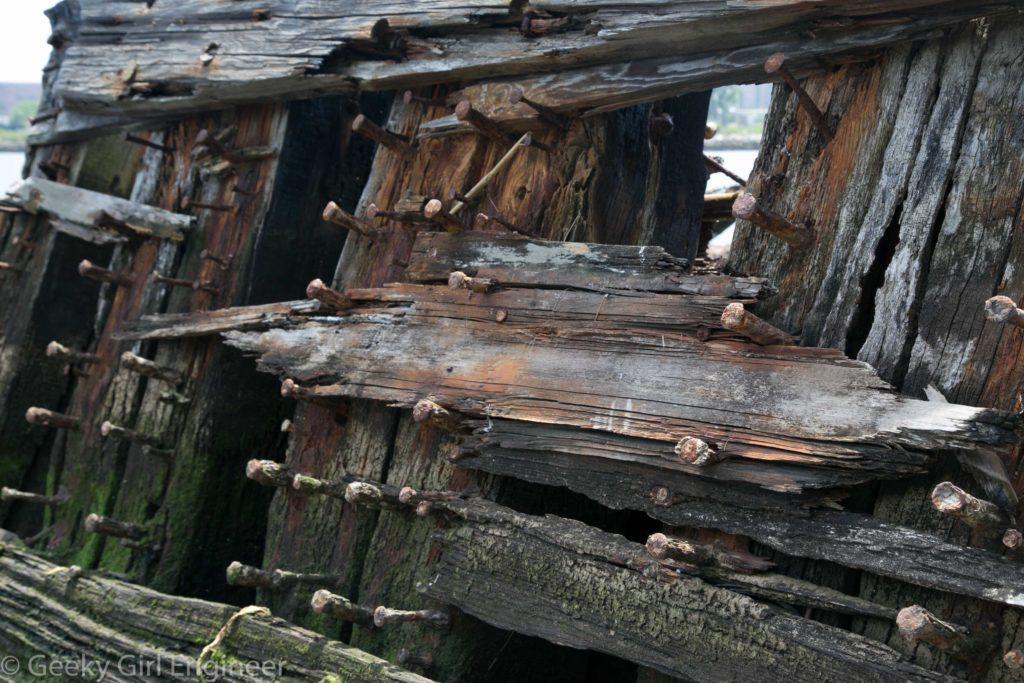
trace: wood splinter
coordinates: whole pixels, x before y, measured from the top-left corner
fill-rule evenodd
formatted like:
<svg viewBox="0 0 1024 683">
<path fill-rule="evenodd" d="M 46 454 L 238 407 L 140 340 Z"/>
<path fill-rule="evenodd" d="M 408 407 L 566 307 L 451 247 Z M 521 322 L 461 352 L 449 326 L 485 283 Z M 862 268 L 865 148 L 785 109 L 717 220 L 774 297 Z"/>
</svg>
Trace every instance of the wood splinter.
<svg viewBox="0 0 1024 683">
<path fill-rule="evenodd" d="M 25 416 L 26 421 L 30 424 L 40 426 L 61 429 L 76 430 L 80 429 L 80 419 L 76 417 L 55 412 L 42 408 L 33 406 L 27 409 Z"/>
<path fill-rule="evenodd" d="M 306 294 L 308 298 L 313 299 L 319 302 L 323 308 L 337 311 L 350 309 L 354 305 L 352 300 L 349 296 L 342 292 L 337 291 L 327 286 L 320 278 L 311 281 L 306 288 Z"/>
<path fill-rule="evenodd" d="M 722 325 L 725 329 L 745 337 L 760 345 L 789 345 L 794 343 L 793 337 L 746 310 L 743 304 L 738 302 L 727 305 L 723 311 L 721 318 Z"/>
<path fill-rule="evenodd" d="M 472 277 L 468 276 L 462 271 L 455 271 L 450 274 L 448 281 L 449 288 L 454 289 L 466 289 L 475 293 L 487 293 L 492 291 L 498 287 L 498 282 L 491 278 Z"/>
<path fill-rule="evenodd" d="M 311 600 L 311 607 L 316 614 L 323 614 L 366 627 L 374 627 L 374 613 L 373 609 L 352 602 L 346 597 L 332 593 L 330 591 L 321 589 L 314 593 Z"/>
<path fill-rule="evenodd" d="M 792 223 L 782 216 L 762 207 L 754 196 L 749 193 L 743 193 L 735 201 L 732 208 L 733 216 L 737 219 L 748 221 L 787 243 L 792 248 L 796 250 L 807 249 L 814 241 L 814 232 L 805 225 Z"/>
<path fill-rule="evenodd" d="M 824 115 L 810 96 L 793 75 L 784 65 L 786 57 L 784 53 L 778 52 L 769 56 L 764 65 L 765 72 L 770 75 L 778 74 L 796 94 L 800 105 L 810 117 L 814 125 L 829 142 L 833 139 L 834 134 Z"/>
<path fill-rule="evenodd" d="M 1020 309 L 1013 300 L 1005 296 L 996 296 L 989 299 L 985 302 L 985 308 L 986 318 L 990 321 L 1013 325 L 1019 327 L 1024 327 L 1024 310 Z"/>
<path fill-rule="evenodd" d="M 911 643 L 925 642 L 943 651 L 961 651 L 969 649 L 970 643 L 968 631 L 963 627 L 940 620 L 921 606 L 913 605 L 900 610 L 895 621 L 902 637 Z"/>
<path fill-rule="evenodd" d="M 159 437 L 144 434 L 140 432 L 117 425 L 109 421 L 104 421 L 101 426 L 101 435 L 104 437 L 116 437 L 143 446 L 148 446 L 162 450 L 163 440 Z"/>
<path fill-rule="evenodd" d="M 67 491 L 62 488 L 54 495 L 48 495 L 22 491 L 8 487 L 3 487 L 0 491 L 0 499 L 4 502 L 12 502 L 16 501 L 49 506 L 57 506 L 65 504 L 69 498 Z"/>
<path fill-rule="evenodd" d="M 278 569 L 266 570 L 234 561 L 228 567 L 226 571 L 226 578 L 228 585 L 252 588 L 260 588 L 274 591 L 287 589 L 297 585 L 334 585 L 340 583 L 342 577 L 331 574 L 307 573 L 299 573 Z"/>
<path fill-rule="evenodd" d="M 131 287 L 135 282 L 135 277 L 127 273 L 109 270 L 95 265 L 89 260 L 85 259 L 78 264 L 78 271 L 81 276 L 97 281 L 111 284 L 120 287 Z"/>
<path fill-rule="evenodd" d="M 707 442 L 700 439 L 688 436 L 681 439 L 674 448 L 675 453 L 683 463 L 690 465 L 701 467 L 709 466 L 721 461 L 728 457 L 724 452 L 714 450 Z"/>
<path fill-rule="evenodd" d="M 931 493 L 931 503 L 936 510 L 945 514 L 952 515 L 973 528 L 982 531 L 991 531 L 996 529 L 1005 528 L 1006 518 L 998 506 L 990 502 L 975 497 L 948 481 L 936 485 Z"/>
<path fill-rule="evenodd" d="M 645 546 L 649 555 L 656 560 L 671 560 L 702 568 L 710 568 L 747 573 L 761 572 L 766 571 L 775 566 L 773 562 L 748 553 L 732 552 L 711 545 L 697 544 L 681 539 L 669 537 L 661 533 L 656 533 L 649 536 Z"/>
<path fill-rule="evenodd" d="M 383 627 L 387 625 L 401 623 L 418 622 L 441 628 L 450 626 L 450 616 L 444 611 L 427 609 L 410 611 L 391 609 L 384 606 L 378 606 L 373 613 L 373 622 L 378 627 Z"/>
<path fill-rule="evenodd" d="M 352 120 L 351 130 L 366 137 L 398 154 L 407 155 L 415 153 L 416 149 L 405 137 L 387 130 L 370 121 L 364 114 L 359 114 Z"/>
<path fill-rule="evenodd" d="M 183 373 L 172 368 L 160 365 L 151 360 L 142 357 L 130 351 L 125 351 L 120 358 L 121 367 L 145 377 L 164 381 L 176 386 L 184 383 L 185 377 Z"/>
<path fill-rule="evenodd" d="M 96 364 L 100 363 L 102 359 L 95 354 L 79 351 L 65 346 L 56 341 L 51 341 L 46 348 L 46 353 L 47 357 L 56 359 L 70 363 Z"/>
<path fill-rule="evenodd" d="M 84 528 L 87 533 L 110 537 L 134 540 L 141 540 L 145 535 L 145 529 L 140 525 L 92 513 L 84 519 Z"/>
<path fill-rule="evenodd" d="M 246 464 L 246 477 L 264 486 L 282 488 L 291 487 L 294 474 L 288 465 L 269 460 L 251 459 Z"/>
<path fill-rule="evenodd" d="M 344 211 L 336 202 L 330 201 L 325 207 L 322 214 L 323 220 L 340 226 L 349 231 L 354 232 L 372 241 L 385 241 L 389 235 L 387 231 L 367 223 Z"/>
</svg>

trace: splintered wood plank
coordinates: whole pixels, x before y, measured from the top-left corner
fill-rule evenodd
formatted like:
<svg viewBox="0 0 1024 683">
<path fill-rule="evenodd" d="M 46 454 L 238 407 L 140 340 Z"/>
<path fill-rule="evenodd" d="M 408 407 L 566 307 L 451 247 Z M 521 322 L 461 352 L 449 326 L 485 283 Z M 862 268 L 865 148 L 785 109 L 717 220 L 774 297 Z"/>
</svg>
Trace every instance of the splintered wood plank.
<svg viewBox="0 0 1024 683">
<path fill-rule="evenodd" d="M 60 221 L 77 225 L 89 231 L 98 233 L 98 239 L 112 231 L 109 226 L 95 226 L 96 222 L 106 217 L 122 224 L 124 229 L 135 236 L 164 238 L 174 241 L 182 241 L 195 222 L 193 217 L 120 198 L 32 176 L 18 183 L 7 193 L 8 201 L 31 213 L 44 213 Z"/>
<path fill-rule="evenodd" d="M 193 0 L 142 7 L 133 2 L 100 3 L 83 2 L 80 27 L 64 53 L 55 88 L 66 109 L 78 113 L 78 122 L 47 122 L 54 135 L 68 135 L 69 125 L 109 127 L 118 115 L 165 118 L 269 98 L 300 98 L 329 93 L 420 87 L 443 82 L 479 80 L 567 71 L 565 82 L 555 79 L 553 90 L 563 84 L 570 97 L 585 90 L 580 67 L 614 70 L 604 73 L 605 89 L 573 103 L 574 108 L 618 106 L 711 87 L 707 73 L 728 74 L 729 83 L 753 79 L 757 67 L 770 52 L 791 48 L 812 57 L 869 49 L 914 37 L 956 21 L 1013 10 L 1013 2 L 974 3 L 965 9 L 941 0 L 902 0 L 885 6 L 852 2 L 726 3 L 600 3 L 537 19 L 525 38 L 519 31 L 524 19 L 522 4 L 494 2 L 450 3 L 422 8 L 387 1 L 328 3 L 318 0 L 233 3 L 230 9 Z M 704 81 L 697 83 L 686 63 L 705 61 Z M 394 34 L 373 34 L 373 26 L 385 18 Z M 657 76 L 657 83 L 645 84 L 646 76 Z M 817 46 L 806 47 L 808 32 Z M 403 36 L 397 49 L 391 35 Z"/>
<path fill-rule="evenodd" d="M 405 277 L 412 282 L 446 282 L 452 271 L 462 271 L 474 276 L 492 278 L 503 284 L 525 287 L 561 287 L 595 290 L 631 290 L 745 298 L 756 298 L 768 292 L 763 278 L 754 278 L 688 274 L 685 260 L 674 257 L 658 246 L 640 247 L 537 240 L 509 233 L 474 232 L 453 235 L 446 233 L 423 233 L 418 235 Z"/>
<path fill-rule="evenodd" d="M 103 666 L 102 672 L 129 671 L 164 672 L 165 676 L 144 675 L 144 679 L 202 680 L 199 670 L 227 681 L 307 681 L 348 680 L 372 683 L 430 683 L 426 679 L 358 649 L 276 618 L 265 608 L 236 606 L 165 594 L 132 583 L 83 572 L 82 568 L 59 566 L 14 546 L 2 545 L 0 555 L 0 637 L 7 653 L 23 657 L 59 658 Z"/>
<path fill-rule="evenodd" d="M 664 578 L 641 545 L 572 520 L 552 516 L 538 517 L 520 514 L 486 501 L 447 504 L 463 518 L 438 535 L 441 554 L 426 595 L 449 602 L 489 623 L 570 646 L 606 652 L 687 680 L 751 680 L 760 677 L 812 682 L 824 680 L 918 681 L 943 680 L 943 676 L 908 663 L 895 650 L 850 632 L 805 619 L 688 575 Z"/>
<path fill-rule="evenodd" d="M 928 452 L 958 449 L 979 454 L 1008 450 L 1015 441 L 1011 415 L 953 404 L 938 404 L 900 398 L 865 365 L 847 360 L 840 354 L 786 347 L 763 354 L 751 345 L 721 341 L 702 342 L 685 335 L 652 332 L 591 330 L 585 325 L 515 329 L 497 324 L 445 318 L 417 319 L 414 308 L 399 316 L 378 313 L 261 332 L 227 332 L 228 344 L 259 355 L 262 369 L 315 386 L 317 396 L 368 398 L 408 406 L 429 395 L 446 407 L 469 415 L 562 425 L 672 443 L 691 435 L 720 447 L 727 443 L 742 458 L 774 460 L 761 446 L 784 451 L 785 462 L 887 470 L 887 458 L 877 456 L 876 446 Z M 867 452 L 857 450 L 859 443 L 873 447 Z M 857 453 L 837 453 L 834 445 Z"/>
<path fill-rule="evenodd" d="M 144 315 L 126 322 L 111 334 L 114 340 L 175 339 L 208 336 L 231 330 L 243 330 L 286 325 L 304 313 L 308 314 L 314 310 L 314 302 L 304 301 L 287 302 L 182 313 Z"/>
</svg>

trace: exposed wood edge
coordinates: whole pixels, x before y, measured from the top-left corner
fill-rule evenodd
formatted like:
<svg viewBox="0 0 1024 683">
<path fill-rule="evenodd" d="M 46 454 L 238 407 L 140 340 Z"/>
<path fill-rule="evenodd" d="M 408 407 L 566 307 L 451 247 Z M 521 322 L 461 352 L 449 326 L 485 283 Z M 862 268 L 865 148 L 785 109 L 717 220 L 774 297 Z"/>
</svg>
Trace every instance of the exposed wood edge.
<svg viewBox="0 0 1024 683">
<path fill-rule="evenodd" d="M 896 651 L 856 634 L 795 616 L 697 578 L 681 575 L 668 582 L 640 545 L 571 520 L 551 516 L 537 517 L 517 513 L 487 501 L 444 503 L 448 509 L 459 513 L 463 520 L 437 536 L 442 553 L 426 594 L 451 603 L 491 624 L 574 647 L 599 650 L 689 680 L 751 680 L 762 677 L 802 681 L 834 680 L 851 678 L 877 680 L 940 680 L 944 677 L 909 663 Z"/>
<path fill-rule="evenodd" d="M 285 326 L 300 316 L 304 317 L 316 312 L 316 302 L 307 300 L 285 302 L 184 313 L 145 315 L 134 321 L 129 321 L 113 333 L 113 338 L 119 340 L 176 339 L 216 335 L 226 331 L 239 330 L 255 330 Z"/>
<path fill-rule="evenodd" d="M 460 460 L 458 465 L 550 485 L 564 486 L 611 508 L 639 510 L 671 526 L 711 528 L 748 537 L 788 555 L 828 561 L 916 585 L 1024 608 L 1024 566 L 988 551 L 952 544 L 932 535 L 862 514 L 812 509 L 803 514 L 768 508 L 742 507 L 678 492 L 670 486 L 651 486 L 651 479 L 624 479 L 619 472 L 605 471 L 588 460 L 553 453 L 549 458 L 533 460 L 528 468 L 495 455 Z"/>
<path fill-rule="evenodd" d="M 198 664 L 229 666 L 269 662 L 271 675 L 255 674 L 227 676 L 218 680 L 245 681 L 276 680 L 278 661 L 287 680 L 319 682 L 340 676 L 341 680 L 376 682 L 425 683 L 426 679 L 360 650 L 274 617 L 264 608 L 242 608 L 159 593 L 148 588 L 86 572 L 76 567 L 62 567 L 6 543 L 0 549 L 0 639 L 19 648 L 5 655 L 63 657 L 107 663 L 113 673 L 122 657 L 139 668 L 148 664 L 155 672 L 160 661 L 166 671 L 173 663 L 194 674 Z"/>
</svg>

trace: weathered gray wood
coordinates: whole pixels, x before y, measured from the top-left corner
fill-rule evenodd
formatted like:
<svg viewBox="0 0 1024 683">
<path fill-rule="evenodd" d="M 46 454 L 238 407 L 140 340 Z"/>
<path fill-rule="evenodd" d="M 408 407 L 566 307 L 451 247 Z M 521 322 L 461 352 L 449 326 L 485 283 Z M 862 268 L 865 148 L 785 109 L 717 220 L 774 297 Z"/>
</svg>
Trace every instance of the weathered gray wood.
<svg viewBox="0 0 1024 683">
<path fill-rule="evenodd" d="M 455 80 L 472 80 L 570 70 L 559 83 L 570 97 L 597 74 L 577 70 L 582 65 L 617 65 L 602 75 L 613 87 L 574 103 L 574 108 L 617 107 L 716 86 L 710 63 L 729 64 L 727 83 L 757 78 L 757 67 L 771 52 L 793 48 L 811 58 L 870 48 L 918 36 L 934 28 L 970 18 L 1014 10 L 1014 1 L 974 3 L 969 7 L 933 0 L 906 0 L 883 6 L 852 2 L 739 4 L 721 1 L 639 7 L 632 3 L 599 3 L 559 21 L 563 29 L 526 40 L 512 28 L 524 19 L 521 5 L 489 1 L 443 5 L 416 11 L 390 1 L 330 4 L 318 0 L 233 3 L 230 12 L 198 1 L 141 7 L 127 0 L 113 3 L 83 2 L 80 28 L 65 53 L 55 89 L 67 109 L 100 117 L 94 124 L 108 127 L 117 114 L 161 118 L 268 98 L 297 98 L 326 93 L 414 87 Z M 385 17 L 403 37 L 398 43 L 371 39 L 372 26 Z M 67 136 L 71 128 L 59 117 L 50 126 L 54 136 Z M 813 31 L 812 45 L 803 37 L 787 45 L 785 38 Z M 93 125 L 82 117 L 71 125 Z"/>
<path fill-rule="evenodd" d="M 315 311 L 315 302 L 300 301 L 287 302 L 183 313 L 155 314 L 141 316 L 135 320 L 127 322 L 113 333 L 113 338 L 120 340 L 175 339 L 209 336 L 231 330 L 262 329 L 268 327 L 286 325 Z"/>
<path fill-rule="evenodd" d="M 0 639 L 7 655 L 19 656 L 26 671 L 29 657 L 41 655 L 49 662 L 62 658 L 105 665 L 106 681 L 203 680 L 199 673 L 210 666 L 207 678 L 237 682 L 278 680 L 322 682 L 328 680 L 423 682 L 428 680 L 369 654 L 272 616 L 267 608 L 244 608 L 163 594 L 144 587 L 55 564 L 8 544 L 0 545 Z"/>
<path fill-rule="evenodd" d="M 31 213 L 42 212 L 60 221 L 77 225 L 87 230 L 109 235 L 110 231 L 94 224 L 104 216 L 124 224 L 125 228 L 138 236 L 163 238 L 178 241 L 184 240 L 186 233 L 193 227 L 195 219 L 190 216 L 175 213 L 158 208 L 32 176 L 20 182 L 8 191 L 7 200 Z"/>
<path fill-rule="evenodd" d="M 484 621 L 574 647 L 604 651 L 688 680 L 747 680 L 759 678 L 813 681 L 853 678 L 857 680 L 939 680 L 943 677 L 905 662 L 896 651 L 848 632 L 800 618 L 685 574 L 665 582 L 641 545 L 564 518 L 526 516 L 487 502 L 445 503 L 446 508 L 459 511 L 465 520 L 437 536 L 442 555 L 426 591 L 431 597 L 451 602 Z"/>
</svg>

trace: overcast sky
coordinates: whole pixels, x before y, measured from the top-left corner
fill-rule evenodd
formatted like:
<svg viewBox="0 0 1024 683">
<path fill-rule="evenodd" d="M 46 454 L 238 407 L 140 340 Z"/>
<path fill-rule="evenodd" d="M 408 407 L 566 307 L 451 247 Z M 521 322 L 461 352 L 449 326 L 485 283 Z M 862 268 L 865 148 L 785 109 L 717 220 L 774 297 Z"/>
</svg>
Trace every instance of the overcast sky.
<svg viewBox="0 0 1024 683">
<path fill-rule="evenodd" d="M 0 24 L 0 82 L 40 82 L 43 68 L 48 60 L 51 48 L 45 41 L 50 33 L 50 24 L 43 11 L 56 4 L 56 0 L 3 0 L 3 20 Z"/>
</svg>

